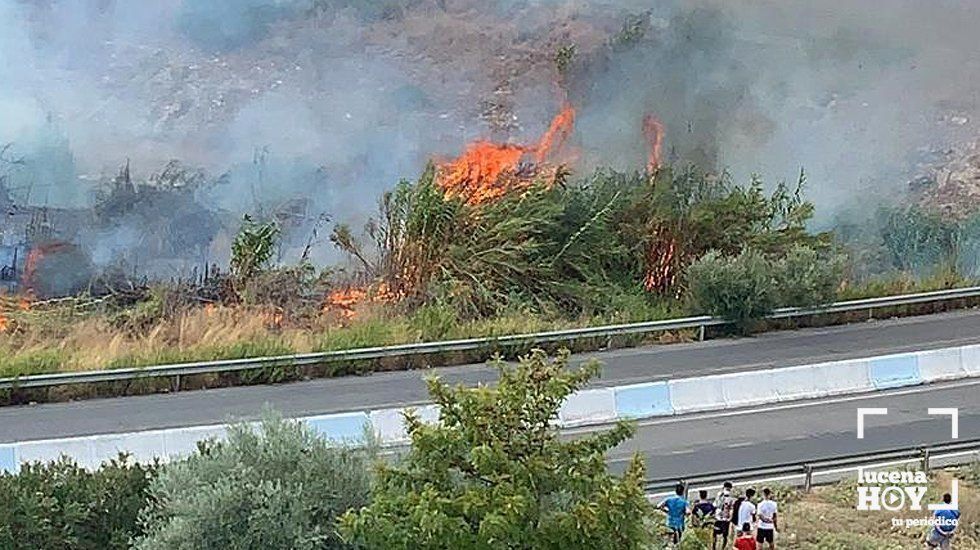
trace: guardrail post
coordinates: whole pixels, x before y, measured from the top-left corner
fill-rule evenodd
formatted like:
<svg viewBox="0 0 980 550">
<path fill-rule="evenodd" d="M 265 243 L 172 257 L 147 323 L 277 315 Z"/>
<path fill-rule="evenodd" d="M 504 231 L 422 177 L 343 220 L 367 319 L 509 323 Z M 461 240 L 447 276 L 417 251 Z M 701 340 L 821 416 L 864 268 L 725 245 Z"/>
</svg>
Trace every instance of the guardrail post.
<svg viewBox="0 0 980 550">
<path fill-rule="evenodd" d="M 181 388 L 181 376 L 182 375 L 179 374 L 175 375 L 174 389 L 174 392 L 179 392 Z"/>
<path fill-rule="evenodd" d="M 698 331 L 698 340 L 700 341 L 704 341 L 705 335 L 705 324 L 704 326 L 703 324 L 699 326 Z"/>
<path fill-rule="evenodd" d="M 804 472 L 805 476 L 804 483 L 804 492 L 808 493 L 812 490 L 812 485 L 813 467 L 809 464 L 804 464 Z"/>
<path fill-rule="evenodd" d="M 922 468 L 924 472 L 928 473 L 930 466 L 930 451 L 928 448 L 924 448 L 921 450 L 922 454 Z"/>
</svg>

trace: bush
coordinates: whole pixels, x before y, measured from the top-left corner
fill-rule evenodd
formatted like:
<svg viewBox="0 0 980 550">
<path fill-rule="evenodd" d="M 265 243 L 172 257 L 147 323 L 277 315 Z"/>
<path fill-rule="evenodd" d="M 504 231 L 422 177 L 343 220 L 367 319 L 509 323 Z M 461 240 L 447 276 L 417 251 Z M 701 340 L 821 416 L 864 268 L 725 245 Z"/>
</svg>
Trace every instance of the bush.
<svg viewBox="0 0 980 550">
<path fill-rule="evenodd" d="M 733 322 L 744 331 L 753 320 L 762 318 L 778 306 L 808 307 L 829 303 L 835 299 L 844 271 L 844 257 L 820 252 L 802 244 L 796 244 L 780 257 L 768 257 L 752 249 L 743 250 L 738 256 L 727 257 L 716 251 L 711 251 L 697 260 L 688 268 L 687 273 L 691 303 L 696 312 L 720 316 Z"/>
<path fill-rule="evenodd" d="M 35 463 L 22 466 L 19 474 L 0 473 L 0 494 L 3 500 L 0 516 L 0 547 L 6 550 L 50 548 L 106 550 L 127 548 L 131 537 L 138 534 L 137 514 L 147 496 L 148 485 L 156 467 L 130 463 L 124 454 L 117 459 L 108 462 L 95 472 L 86 471 L 68 458 L 45 464 Z"/>
<path fill-rule="evenodd" d="M 224 548 L 303 549 L 343 548 L 335 533 L 335 518 L 349 509 L 364 506 L 368 502 L 370 480 L 367 465 L 371 458 L 369 450 L 332 446 L 303 424 L 267 415 L 257 431 L 246 425 L 231 426 L 227 441 L 203 445 L 197 454 L 165 467 L 150 487 L 151 502 L 139 515 L 145 534 L 133 547 L 144 550 L 179 548 L 183 550 Z"/>
<path fill-rule="evenodd" d="M 778 302 L 780 306 L 805 307 L 831 303 L 835 300 L 840 284 L 843 279 L 845 265 L 843 256 L 822 254 L 809 247 L 798 245 L 790 249 L 786 255 L 773 263 L 773 272 L 777 280 Z"/>
<path fill-rule="evenodd" d="M 690 298 L 696 311 L 722 317 L 733 322 L 742 329 L 746 329 L 752 320 L 759 319 L 770 313 L 777 303 L 778 293 L 776 289 L 777 284 L 772 271 L 772 264 L 761 254 L 752 250 L 746 250 L 734 257 L 726 257 L 716 251 L 711 251 L 694 262 L 687 270 Z"/>
</svg>

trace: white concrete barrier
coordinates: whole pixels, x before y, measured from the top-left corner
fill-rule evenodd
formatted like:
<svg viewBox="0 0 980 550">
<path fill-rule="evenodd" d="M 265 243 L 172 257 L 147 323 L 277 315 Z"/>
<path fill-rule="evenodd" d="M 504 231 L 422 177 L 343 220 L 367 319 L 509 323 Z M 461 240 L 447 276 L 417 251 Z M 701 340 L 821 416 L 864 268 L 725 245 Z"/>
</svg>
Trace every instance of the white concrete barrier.
<svg viewBox="0 0 980 550">
<path fill-rule="evenodd" d="M 617 416 L 614 390 L 610 388 L 595 389 L 579 391 L 569 396 L 563 404 L 559 412 L 559 420 L 561 425 L 570 427 L 587 424 L 593 424 L 610 422 L 616 420 Z"/>
<path fill-rule="evenodd" d="M 827 396 L 871 391 L 875 389 L 870 377 L 868 360 L 862 359 L 856 359 L 825 363 L 813 365 L 814 391 L 807 398 L 815 398 Z"/>
<path fill-rule="evenodd" d="M 775 389 L 776 401 L 783 402 L 810 398 L 816 391 L 822 391 L 817 389 L 820 376 L 815 365 L 803 365 L 781 369 L 775 369 L 770 372 L 771 383 Z"/>
<path fill-rule="evenodd" d="M 963 364 L 962 347 L 922 351 L 918 353 L 918 366 L 923 381 L 928 382 L 961 378 L 969 375 Z"/>
<path fill-rule="evenodd" d="M 744 372 L 721 375 L 721 384 L 726 408 L 734 408 L 752 406 L 777 401 L 778 397 L 775 382 L 772 375 L 773 371 L 778 369 Z"/>
<path fill-rule="evenodd" d="M 961 347 L 961 353 L 962 367 L 969 377 L 980 376 L 980 345 L 970 345 Z"/>
<path fill-rule="evenodd" d="M 406 409 L 399 408 L 395 409 L 387 409 L 370 411 L 370 422 L 377 438 L 382 445 L 394 445 L 406 443 L 409 441 L 403 414 Z M 419 418 L 426 423 L 433 423 L 439 420 L 439 408 L 436 404 L 417 407 L 408 407 L 414 409 Z"/>
<path fill-rule="evenodd" d="M 672 380 L 668 382 L 671 403 L 675 414 L 679 414 L 710 410 L 725 409 L 726 405 L 722 381 L 723 375 L 716 375 Z"/>
</svg>

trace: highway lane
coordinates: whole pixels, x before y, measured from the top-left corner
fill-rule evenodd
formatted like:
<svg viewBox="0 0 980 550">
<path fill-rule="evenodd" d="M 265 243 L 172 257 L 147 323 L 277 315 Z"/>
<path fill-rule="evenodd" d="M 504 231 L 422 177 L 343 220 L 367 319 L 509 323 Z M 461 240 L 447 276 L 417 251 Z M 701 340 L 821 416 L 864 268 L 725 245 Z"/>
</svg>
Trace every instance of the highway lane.
<svg viewBox="0 0 980 550">
<path fill-rule="evenodd" d="M 471 384 L 494 379 L 494 370 L 484 365 L 462 366 L 325 379 L 278 385 L 240 387 L 179 393 L 0 408 L 0 443 L 217 423 L 259 417 L 264 406 L 270 406 L 289 416 L 304 416 L 368 408 L 382 408 L 421 403 L 427 398 L 422 377 L 435 372 L 449 381 Z M 594 357 L 604 363 L 603 376 L 596 385 L 616 385 L 706 374 L 785 366 L 899 352 L 980 343 L 980 311 L 966 310 L 927 316 L 879 321 L 833 327 L 768 333 L 749 338 L 723 339 L 686 344 L 651 346 L 578 355 L 576 361 Z"/>
<path fill-rule="evenodd" d="M 952 441 L 949 416 L 929 416 L 927 412 L 930 407 L 959 407 L 959 440 L 980 438 L 980 379 L 895 390 L 869 396 L 848 396 L 744 410 L 650 420 L 640 423 L 635 437 L 612 452 L 609 458 L 614 470 L 620 470 L 635 452 L 641 453 L 647 466 L 647 477 L 651 479 L 678 478 L 700 474 L 831 457 L 835 456 L 901 448 L 913 448 L 919 445 Z M 884 407 L 890 409 L 887 416 L 867 416 L 864 440 L 856 438 L 856 411 L 857 407 Z"/>
</svg>

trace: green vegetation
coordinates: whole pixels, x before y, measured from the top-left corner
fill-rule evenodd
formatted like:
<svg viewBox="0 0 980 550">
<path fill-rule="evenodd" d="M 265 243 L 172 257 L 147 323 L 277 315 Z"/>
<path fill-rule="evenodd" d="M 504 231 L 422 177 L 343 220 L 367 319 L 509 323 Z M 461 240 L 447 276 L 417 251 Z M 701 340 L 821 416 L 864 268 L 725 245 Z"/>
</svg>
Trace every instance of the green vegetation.
<svg viewBox="0 0 980 550">
<path fill-rule="evenodd" d="M 124 455 L 92 472 L 86 471 L 66 458 L 49 464 L 25 464 L 17 475 L 0 472 L 0 492 L 3 502 L 0 512 L 0 548 L 11 550 L 32 550 L 42 548 L 57 548 L 85 550 L 127 549 L 130 538 L 139 533 L 137 513 L 148 497 L 148 485 L 157 467 L 131 463 Z"/>
<path fill-rule="evenodd" d="M 758 326 L 754 321 L 775 307 L 815 305 L 832 301 L 967 285 L 980 271 L 980 220 L 946 220 L 917 208 L 887 208 L 866 225 L 838 223 L 834 234 L 808 231 L 814 208 L 804 197 L 805 177 L 790 185 L 765 186 L 756 178 L 741 186 L 728 175 L 665 167 L 652 174 L 603 170 L 575 179 L 566 172 L 500 176 L 532 178 L 491 200 L 471 202 L 440 187 L 438 170 L 431 165 L 416 182 L 403 181 L 383 197 L 377 214 L 362 230 L 340 225 L 331 232 L 331 242 L 351 258 L 347 266 L 318 270 L 307 261 L 309 248 L 296 261 L 276 264 L 279 230 L 275 223 L 245 218 L 232 247 L 231 272 L 210 274 L 205 282 L 173 282 L 115 292 L 20 308 L 16 300 L 0 301 L 0 376 L 310 352 L 445 339 L 478 337 L 660 319 L 692 314 L 717 314 L 736 321 L 743 332 Z"/>
<path fill-rule="evenodd" d="M 227 441 L 202 445 L 197 454 L 165 467 L 150 485 L 148 504 L 139 515 L 143 534 L 132 547 L 139 550 L 164 549 L 264 548 L 272 550 L 328 549 L 345 547 L 336 536 L 335 518 L 349 509 L 365 505 L 369 500 L 370 480 L 367 465 L 372 455 L 370 450 L 332 446 L 303 424 L 267 416 L 257 430 L 241 425 L 230 427 Z"/>
<path fill-rule="evenodd" d="M 369 506 L 347 513 L 341 524 L 346 538 L 360 547 L 383 549 L 440 548 L 448 549 L 533 548 L 645 548 L 652 539 L 651 508 L 643 493 L 644 468 L 637 456 L 621 479 L 609 475 L 604 458 L 605 453 L 631 436 L 633 428 L 625 423 L 605 432 L 568 441 L 561 439 L 552 423 L 563 400 L 599 372 L 594 361 L 576 372 L 567 371 L 568 353 L 562 353 L 552 362 L 538 350 L 512 368 L 498 362 L 500 378 L 497 387 L 451 387 L 435 378 L 429 380 L 429 392 L 441 409 L 441 423 L 427 426 L 414 414 L 405 415 L 413 447 L 401 462 L 380 465 L 374 497 Z"/>
</svg>

